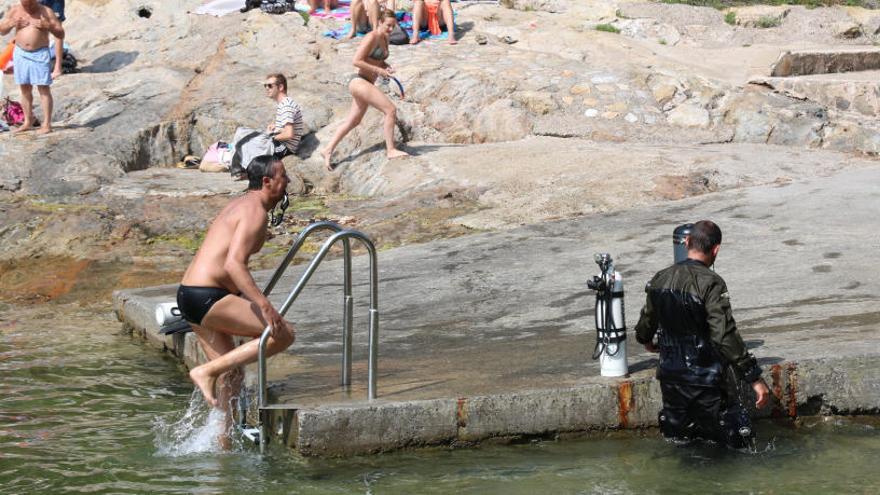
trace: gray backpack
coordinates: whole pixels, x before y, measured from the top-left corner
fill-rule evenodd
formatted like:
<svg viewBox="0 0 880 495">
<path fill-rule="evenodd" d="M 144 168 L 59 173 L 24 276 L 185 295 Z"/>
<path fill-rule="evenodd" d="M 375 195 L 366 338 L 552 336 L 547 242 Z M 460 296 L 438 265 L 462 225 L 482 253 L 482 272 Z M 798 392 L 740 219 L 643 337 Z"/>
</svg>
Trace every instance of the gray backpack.
<svg viewBox="0 0 880 495">
<path fill-rule="evenodd" d="M 259 156 L 270 156 L 275 154 L 275 145 L 271 137 L 267 134 L 258 130 L 247 128 L 238 128 L 235 132 L 233 142 L 232 141 L 234 152 L 229 170 L 233 177 L 239 177 L 246 174 L 246 170 L 253 159 Z"/>
</svg>

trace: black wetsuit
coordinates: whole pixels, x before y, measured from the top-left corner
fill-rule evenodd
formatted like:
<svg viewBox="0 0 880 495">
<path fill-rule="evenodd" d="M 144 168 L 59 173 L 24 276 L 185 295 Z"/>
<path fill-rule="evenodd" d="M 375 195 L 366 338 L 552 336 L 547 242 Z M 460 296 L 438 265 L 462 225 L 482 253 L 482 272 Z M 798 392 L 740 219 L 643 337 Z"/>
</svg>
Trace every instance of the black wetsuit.
<svg viewBox="0 0 880 495">
<path fill-rule="evenodd" d="M 221 299 L 231 293 L 227 289 L 212 287 L 204 287 L 180 285 L 177 294 L 177 303 L 182 316 L 190 323 L 201 324 L 204 317 L 213 305 Z"/>
<path fill-rule="evenodd" d="M 760 379 L 761 371 L 755 359 L 747 350 L 736 328 L 724 280 L 700 261 L 688 259 L 658 272 L 646 286 L 647 298 L 636 328 L 637 340 L 643 344 L 650 343 L 657 332 L 661 357 L 656 376 L 660 380 L 663 399 L 663 409 L 660 413 L 660 427 L 664 436 L 678 438 L 705 438 L 725 442 L 725 433 L 719 422 L 729 405 L 726 394 L 723 369 L 730 364 L 738 376 L 748 384 Z"/>
</svg>

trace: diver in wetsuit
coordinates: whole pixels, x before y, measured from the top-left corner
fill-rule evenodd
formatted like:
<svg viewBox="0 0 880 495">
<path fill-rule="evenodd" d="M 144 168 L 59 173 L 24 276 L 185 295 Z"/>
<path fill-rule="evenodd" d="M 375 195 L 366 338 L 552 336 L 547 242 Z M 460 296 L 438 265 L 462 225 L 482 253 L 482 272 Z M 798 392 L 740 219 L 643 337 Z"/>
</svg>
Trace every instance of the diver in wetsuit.
<svg viewBox="0 0 880 495">
<path fill-rule="evenodd" d="M 733 412 L 739 405 L 730 400 L 724 386 L 724 369 L 731 369 L 739 380 L 749 383 L 756 396 L 756 407 L 761 408 L 766 405 L 769 392 L 755 358 L 747 350 L 737 330 L 724 280 L 710 268 L 718 255 L 722 237 L 720 228 L 710 220 L 696 222 L 687 240 L 688 258 L 657 273 L 646 286 L 647 297 L 636 330 L 637 339 L 648 351 L 660 353 L 657 377 L 660 382 L 664 406 L 659 415 L 660 430 L 666 438 L 683 439 L 704 438 L 737 447 L 744 447 L 752 434 L 748 416 L 744 410 Z"/>
</svg>

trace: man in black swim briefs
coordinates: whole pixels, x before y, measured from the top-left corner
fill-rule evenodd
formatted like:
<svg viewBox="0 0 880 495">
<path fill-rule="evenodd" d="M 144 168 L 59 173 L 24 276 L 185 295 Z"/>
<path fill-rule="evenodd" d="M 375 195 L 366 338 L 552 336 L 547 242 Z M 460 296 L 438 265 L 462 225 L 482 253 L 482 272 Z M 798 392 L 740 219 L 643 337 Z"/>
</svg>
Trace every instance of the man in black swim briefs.
<svg viewBox="0 0 880 495">
<path fill-rule="evenodd" d="M 247 168 L 248 191 L 228 204 L 213 221 L 202 244 L 184 275 L 177 296 L 178 307 L 185 319 L 191 323 L 195 333 L 209 361 L 191 370 L 190 377 L 200 389 L 209 405 L 229 411 L 231 399 L 237 396 L 243 377 L 241 366 L 256 361 L 258 353 L 258 339 L 267 325 L 271 325 L 272 331 L 267 348 L 269 355 L 282 351 L 294 343 L 294 329 L 281 316 L 257 286 L 248 268 L 249 257 L 260 250 L 265 242 L 269 211 L 285 197 L 289 179 L 282 163 L 271 156 L 256 157 Z M 238 347 L 234 345 L 232 336 L 242 336 L 255 338 Z M 219 395 L 215 395 L 214 387 L 221 375 Z"/>
</svg>

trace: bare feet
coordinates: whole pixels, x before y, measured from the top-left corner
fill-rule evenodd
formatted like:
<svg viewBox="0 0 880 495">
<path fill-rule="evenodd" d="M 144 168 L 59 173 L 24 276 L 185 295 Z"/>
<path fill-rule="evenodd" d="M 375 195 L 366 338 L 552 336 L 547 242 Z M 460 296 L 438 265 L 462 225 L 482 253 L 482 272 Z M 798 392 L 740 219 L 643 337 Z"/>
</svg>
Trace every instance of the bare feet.
<svg viewBox="0 0 880 495">
<path fill-rule="evenodd" d="M 52 132 L 52 130 L 51 126 L 45 125 L 39 128 L 36 132 L 36 134 L 40 135 L 44 135 L 48 134 Z"/>
<path fill-rule="evenodd" d="M 448 42 L 451 45 L 457 45 L 458 43 L 458 42 L 454 37 L 450 36 L 449 35 Z"/>
<path fill-rule="evenodd" d="M 329 171 L 333 171 L 333 166 L 331 162 L 331 158 L 332 154 L 329 150 L 325 149 L 324 149 L 319 152 L 324 159 L 325 169 Z"/>
<path fill-rule="evenodd" d="M 33 123 L 30 121 L 25 121 L 23 124 L 16 129 L 12 131 L 12 134 L 16 134 L 24 132 L 33 129 Z"/>
<path fill-rule="evenodd" d="M 218 403 L 214 395 L 214 389 L 216 382 L 216 377 L 208 375 L 204 370 L 202 366 L 199 366 L 190 371 L 189 375 L 192 381 L 198 386 L 206 401 L 213 407 L 218 407 Z"/>
<path fill-rule="evenodd" d="M 414 34 L 412 38 L 411 37 L 409 43 L 413 45 L 418 44 L 420 41 L 420 39 L 418 35 Z"/>
<path fill-rule="evenodd" d="M 392 149 L 394 150 L 389 150 L 387 153 L 387 157 L 390 159 L 400 158 L 403 157 L 410 156 L 409 154 L 401 150 L 397 149 Z"/>
</svg>

